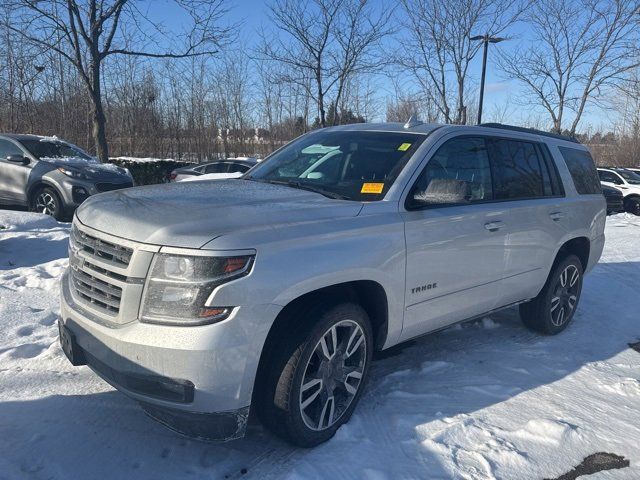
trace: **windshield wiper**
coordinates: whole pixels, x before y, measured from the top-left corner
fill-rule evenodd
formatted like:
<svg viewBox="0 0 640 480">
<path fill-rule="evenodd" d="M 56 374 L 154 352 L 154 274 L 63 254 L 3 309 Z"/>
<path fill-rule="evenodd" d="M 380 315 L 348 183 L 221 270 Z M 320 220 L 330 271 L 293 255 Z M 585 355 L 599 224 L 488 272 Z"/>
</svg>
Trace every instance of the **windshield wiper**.
<svg viewBox="0 0 640 480">
<path fill-rule="evenodd" d="M 346 196 L 315 186 L 299 182 L 300 181 L 284 180 L 258 179 L 250 179 L 267 183 L 287 186 L 303 190 L 311 191 L 315 193 L 318 193 L 329 198 L 335 199 L 350 200 L 350 198 Z"/>
</svg>

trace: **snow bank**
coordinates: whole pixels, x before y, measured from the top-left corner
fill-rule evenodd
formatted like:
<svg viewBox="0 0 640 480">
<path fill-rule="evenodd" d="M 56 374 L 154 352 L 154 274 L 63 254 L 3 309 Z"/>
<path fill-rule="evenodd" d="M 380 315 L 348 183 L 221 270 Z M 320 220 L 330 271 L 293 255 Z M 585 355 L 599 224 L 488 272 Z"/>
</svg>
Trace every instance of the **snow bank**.
<svg viewBox="0 0 640 480">
<path fill-rule="evenodd" d="M 10 231 L 23 232 L 38 230 L 44 230 L 54 228 L 60 224 L 52 217 L 44 214 L 28 212 L 16 211 L 0 210 L 0 234 Z"/>
</svg>

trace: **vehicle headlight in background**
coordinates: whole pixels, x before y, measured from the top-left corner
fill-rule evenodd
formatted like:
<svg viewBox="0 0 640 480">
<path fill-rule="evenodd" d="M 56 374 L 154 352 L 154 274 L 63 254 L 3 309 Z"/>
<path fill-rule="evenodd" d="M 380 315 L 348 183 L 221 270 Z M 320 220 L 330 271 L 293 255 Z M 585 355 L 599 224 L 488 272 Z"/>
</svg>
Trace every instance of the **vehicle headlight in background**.
<svg viewBox="0 0 640 480">
<path fill-rule="evenodd" d="M 65 167 L 59 167 L 58 170 L 59 171 L 64 174 L 68 176 L 73 178 L 84 179 L 89 179 L 89 177 L 84 173 L 79 170 L 73 168 Z"/>
<path fill-rule="evenodd" d="M 204 305 L 212 291 L 218 286 L 248 274 L 253 263 L 254 255 L 220 257 L 210 256 L 193 256 L 156 253 L 153 260 L 144 290 L 140 318 L 141 322 L 177 325 L 203 325 L 223 320 L 231 314 L 232 307 L 211 307 Z"/>
</svg>

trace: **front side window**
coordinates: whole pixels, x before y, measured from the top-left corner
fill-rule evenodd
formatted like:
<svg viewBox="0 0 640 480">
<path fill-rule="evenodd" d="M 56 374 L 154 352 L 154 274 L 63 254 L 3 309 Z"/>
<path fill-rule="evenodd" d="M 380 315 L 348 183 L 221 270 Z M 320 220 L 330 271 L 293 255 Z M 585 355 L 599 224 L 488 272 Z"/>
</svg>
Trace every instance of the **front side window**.
<svg viewBox="0 0 640 480">
<path fill-rule="evenodd" d="M 495 174 L 494 193 L 496 200 L 512 200 L 551 196 L 552 192 L 550 176 L 547 168 L 533 143 L 519 141 L 507 139 L 489 139 L 488 143 L 491 154 Z"/>
<path fill-rule="evenodd" d="M 229 172 L 234 173 L 238 172 L 240 173 L 244 173 L 250 169 L 247 165 L 236 163 L 230 163 L 229 166 Z"/>
<path fill-rule="evenodd" d="M 558 147 L 561 154 L 564 159 L 573 180 L 576 190 L 580 194 L 597 194 L 601 195 L 602 193 L 599 177 L 592 158 L 588 151 L 565 147 Z"/>
<path fill-rule="evenodd" d="M 16 145 L 11 142 L 7 140 L 0 139 L 0 159 L 5 160 L 8 156 L 15 155 L 23 155 L 23 152 Z"/>
<path fill-rule="evenodd" d="M 383 198 L 409 159 L 427 136 L 401 132 L 346 131 L 330 131 L 321 130 L 306 135 L 284 147 L 256 166 L 243 179 L 285 185 L 296 188 L 315 191 L 329 197 L 358 201 L 375 201 Z"/>
<path fill-rule="evenodd" d="M 622 180 L 615 173 L 608 171 L 606 171 L 598 170 L 598 175 L 601 181 L 604 182 L 612 183 L 617 184 L 623 184 Z"/>
<path fill-rule="evenodd" d="M 485 140 L 481 138 L 463 137 L 450 140 L 443 144 L 429 161 L 410 193 L 407 206 L 411 208 L 433 205 L 458 205 L 490 200 L 494 198 L 493 192 L 491 168 Z"/>
</svg>

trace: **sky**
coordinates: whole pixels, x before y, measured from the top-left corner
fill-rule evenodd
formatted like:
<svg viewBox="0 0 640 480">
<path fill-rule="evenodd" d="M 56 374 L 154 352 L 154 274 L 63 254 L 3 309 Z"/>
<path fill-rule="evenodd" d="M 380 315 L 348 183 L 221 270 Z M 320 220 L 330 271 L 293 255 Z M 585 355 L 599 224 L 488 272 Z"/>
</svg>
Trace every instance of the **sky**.
<svg viewBox="0 0 640 480">
<path fill-rule="evenodd" d="M 499 44 L 489 46 L 484 102 L 483 121 L 501 121 L 518 125 L 533 121 L 533 117 L 538 117 L 543 124 L 537 125 L 542 128 L 550 127 L 549 115 L 542 110 L 533 114 L 531 107 L 519 104 L 518 99 L 523 98 L 525 91 L 519 82 L 505 78 L 498 70 L 495 61 L 497 48 L 508 51 L 523 48 L 531 34 L 528 26 L 522 22 L 514 25 L 503 34 L 511 39 Z M 258 32 L 263 28 L 268 30 L 270 26 L 268 15 L 268 0 L 225 0 L 225 6 L 230 10 L 224 19 L 230 24 L 239 24 L 238 49 L 245 50 L 255 45 L 259 38 Z M 180 22 L 184 20 L 174 3 L 168 0 L 148 0 L 148 10 L 151 15 L 171 29 L 180 27 Z M 615 119 L 613 114 L 604 109 L 590 106 L 583 116 L 579 130 L 584 131 L 588 129 L 594 131 L 606 129 Z M 482 49 L 471 62 L 469 74 L 472 80 L 468 88 L 479 89 L 482 64 Z M 385 78 L 378 78 L 379 90 L 383 96 L 392 96 L 392 82 Z M 380 9 L 390 4 L 389 0 L 372 0 Z M 572 118 L 567 116 L 567 127 Z M 384 121 L 384 118 L 376 118 L 375 121 Z M 411 73 L 406 76 L 411 79 Z"/>
</svg>

